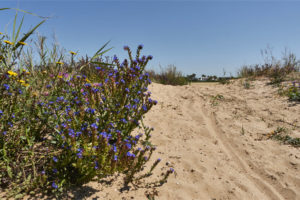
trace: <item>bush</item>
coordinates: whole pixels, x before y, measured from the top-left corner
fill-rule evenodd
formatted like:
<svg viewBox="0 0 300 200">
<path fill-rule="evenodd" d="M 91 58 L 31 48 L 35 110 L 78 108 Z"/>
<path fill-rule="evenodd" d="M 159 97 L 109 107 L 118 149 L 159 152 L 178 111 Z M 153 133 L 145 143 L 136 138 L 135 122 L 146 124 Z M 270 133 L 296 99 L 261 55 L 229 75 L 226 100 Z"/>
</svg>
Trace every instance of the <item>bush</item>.
<svg viewBox="0 0 300 200">
<path fill-rule="evenodd" d="M 292 86 L 287 89 L 287 95 L 291 101 L 300 101 L 300 82 L 298 82 L 294 81 Z"/>
<path fill-rule="evenodd" d="M 143 46 L 139 44 L 134 60 L 129 46 L 123 48 L 128 52 L 129 60 L 125 59 L 121 64 L 115 55 L 111 62 L 103 62 L 101 56 L 108 50 L 104 50 L 106 43 L 92 58 L 77 62 L 74 61 L 75 52 L 71 52 L 71 62 L 63 61 L 64 56 L 56 57 L 54 50 L 48 56 L 40 54 L 42 59 L 39 65 L 32 66 L 20 58 L 26 40 L 15 38 L 15 42 L 10 42 L 7 35 L 0 38 L 0 50 L 1 54 L 0 67 L 0 181 L 0 187 L 7 191 L 7 197 L 21 197 L 24 193 L 49 192 L 56 194 L 62 194 L 67 189 L 74 185 L 81 185 L 95 179 L 100 179 L 117 172 L 125 174 L 124 183 L 126 187 L 130 182 L 151 175 L 152 171 L 159 162 L 159 160 L 153 164 L 150 171 L 141 177 L 135 177 L 138 172 L 142 171 L 145 164 L 150 158 L 155 148 L 150 142 L 151 132 L 153 130 L 143 124 L 143 115 L 148 112 L 157 101 L 151 99 L 147 87 L 151 82 L 148 74 L 143 72 L 151 56 L 139 56 Z M 158 183 L 163 184 L 174 169 L 170 169 Z M 139 129 L 140 133 L 133 136 L 133 129 Z"/>
<path fill-rule="evenodd" d="M 161 67 L 161 72 L 159 73 L 154 72 L 156 71 L 148 71 L 149 74 L 151 79 L 156 82 L 163 84 L 170 85 L 186 85 L 189 83 L 186 77 L 184 76 L 183 76 L 182 72 L 178 71 L 175 65 L 169 65 L 168 67 L 163 69 Z"/>
<path fill-rule="evenodd" d="M 296 60 L 296 56 L 292 53 L 288 53 L 290 54 L 284 56 L 281 61 L 277 61 L 273 56 L 272 58 L 272 62 L 267 62 L 266 60 L 266 63 L 261 65 L 247 66 L 243 66 L 238 72 L 238 76 L 244 78 L 265 76 L 270 78 L 270 84 L 278 84 L 285 80 L 288 74 L 299 71 L 299 61 Z"/>
</svg>

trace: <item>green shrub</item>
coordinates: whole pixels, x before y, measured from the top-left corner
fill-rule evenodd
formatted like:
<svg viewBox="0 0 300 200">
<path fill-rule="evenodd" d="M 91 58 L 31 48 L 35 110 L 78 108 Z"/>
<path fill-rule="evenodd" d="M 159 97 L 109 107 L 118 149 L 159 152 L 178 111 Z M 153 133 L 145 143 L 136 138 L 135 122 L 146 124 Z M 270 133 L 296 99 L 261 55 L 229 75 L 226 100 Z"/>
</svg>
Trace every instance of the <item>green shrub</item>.
<svg viewBox="0 0 300 200">
<path fill-rule="evenodd" d="M 91 59 L 87 59 L 83 62 L 74 60 L 75 52 L 71 52 L 71 62 L 64 61 L 65 55 L 57 56 L 55 47 L 48 55 L 41 53 L 41 65 L 29 65 L 20 58 L 24 44 L 20 46 L 20 42 L 25 42 L 25 38 L 13 43 L 4 39 L 9 37 L 5 35 L 0 38 L 0 50 L 1 54 L 0 67 L 0 187 L 7 192 L 7 197 L 21 197 L 24 193 L 51 192 L 58 195 L 74 185 L 81 185 L 95 179 L 99 180 L 116 172 L 125 174 L 124 182 L 125 186 L 133 181 L 149 176 L 160 160 L 154 162 L 150 171 L 144 175 L 136 177 L 137 173 L 141 171 L 155 149 L 150 140 L 152 128 L 145 126 L 143 122 L 143 116 L 158 102 L 152 99 L 147 87 L 151 82 L 148 74 L 143 71 L 152 56 L 139 56 L 143 46 L 139 45 L 134 59 L 129 47 L 125 45 L 124 50 L 128 52 L 129 60 L 125 59 L 121 64 L 115 55 L 111 62 L 103 62 L 101 56 L 110 49 L 104 50 L 108 43 L 99 49 Z M 158 183 L 163 184 L 174 170 L 170 168 Z M 138 129 L 141 133 L 133 136 L 133 129 Z M 40 48 L 44 48 L 42 42 Z M 17 52 L 19 46 L 20 52 Z"/>
<path fill-rule="evenodd" d="M 299 61 L 296 60 L 296 56 L 292 53 L 288 53 L 290 54 L 284 56 L 281 61 L 279 60 L 275 60 L 274 56 L 273 58 L 272 56 L 272 62 L 267 62 L 261 65 L 247 66 L 243 66 L 238 72 L 238 76 L 243 78 L 256 77 L 260 77 L 265 76 L 270 78 L 270 84 L 278 84 L 285 80 L 285 79 L 290 73 L 299 71 Z"/>
<path fill-rule="evenodd" d="M 159 83 L 167 85 L 186 85 L 189 83 L 186 77 L 184 76 L 183 76 L 182 72 L 178 71 L 175 65 L 169 65 L 169 66 L 163 69 L 161 67 L 161 72 L 159 73 L 157 73 L 154 71 L 153 70 L 148 72 L 149 73 L 152 80 Z"/>
<path fill-rule="evenodd" d="M 287 96 L 288 96 L 290 100 L 295 101 L 300 101 L 300 82 L 298 82 L 294 81 L 292 86 L 287 89 Z"/>
</svg>

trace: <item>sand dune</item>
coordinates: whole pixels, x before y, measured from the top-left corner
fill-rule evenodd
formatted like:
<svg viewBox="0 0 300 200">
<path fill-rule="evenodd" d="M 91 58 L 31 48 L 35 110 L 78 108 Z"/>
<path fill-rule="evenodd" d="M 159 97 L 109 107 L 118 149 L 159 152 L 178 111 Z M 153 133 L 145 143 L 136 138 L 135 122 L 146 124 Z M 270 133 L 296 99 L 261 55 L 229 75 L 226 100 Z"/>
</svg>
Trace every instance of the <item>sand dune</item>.
<svg viewBox="0 0 300 200">
<path fill-rule="evenodd" d="M 253 87 L 248 90 L 244 88 L 239 80 L 229 85 L 209 84 L 194 84 L 187 86 L 166 86 L 154 83 L 150 88 L 153 94 L 153 98 L 160 102 L 145 117 L 146 124 L 155 128 L 153 135 L 153 143 L 157 145 L 157 149 L 153 157 L 163 159 L 161 163 L 150 180 L 155 180 L 161 169 L 172 167 L 176 170 L 176 174 L 171 176 L 166 184 L 157 188 L 139 188 L 121 193 L 119 191 L 121 186 L 119 180 L 108 187 L 92 182 L 74 193 L 76 199 L 147 199 L 145 193 L 157 192 L 155 199 L 172 199 L 201 200 L 252 199 L 267 200 L 300 199 L 300 149 L 287 145 L 281 144 L 277 141 L 267 139 L 265 135 L 279 127 L 286 127 L 292 136 L 300 136 L 300 104 L 289 103 L 286 98 L 277 95 L 277 89 L 266 85 L 266 79 L 253 82 Z M 220 99 L 214 98 L 218 94 Z"/>
</svg>

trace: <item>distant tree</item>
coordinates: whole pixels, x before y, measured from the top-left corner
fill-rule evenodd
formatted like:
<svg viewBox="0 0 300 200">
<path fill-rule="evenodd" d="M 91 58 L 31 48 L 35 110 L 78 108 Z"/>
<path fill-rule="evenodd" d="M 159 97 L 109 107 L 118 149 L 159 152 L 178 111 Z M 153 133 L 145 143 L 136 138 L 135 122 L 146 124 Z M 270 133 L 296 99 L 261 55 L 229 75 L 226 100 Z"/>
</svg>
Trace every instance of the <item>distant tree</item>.
<svg viewBox="0 0 300 200">
<path fill-rule="evenodd" d="M 199 79 L 196 78 L 196 74 L 194 73 L 190 75 L 188 75 L 186 76 L 187 80 L 191 82 L 195 82 Z"/>
</svg>

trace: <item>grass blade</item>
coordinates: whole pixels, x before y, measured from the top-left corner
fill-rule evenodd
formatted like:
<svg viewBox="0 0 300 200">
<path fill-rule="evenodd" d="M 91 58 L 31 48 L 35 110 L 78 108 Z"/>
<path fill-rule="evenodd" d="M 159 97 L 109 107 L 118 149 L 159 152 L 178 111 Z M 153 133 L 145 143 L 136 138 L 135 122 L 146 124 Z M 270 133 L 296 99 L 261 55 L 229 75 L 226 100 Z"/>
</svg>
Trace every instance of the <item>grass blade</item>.
<svg viewBox="0 0 300 200">
<path fill-rule="evenodd" d="M 113 47 L 111 48 L 110 48 L 100 53 L 94 55 L 91 60 L 92 60 L 104 54 L 110 50 L 114 48 Z"/>
<path fill-rule="evenodd" d="M 12 42 L 15 43 L 16 42 L 15 35 L 15 30 L 16 22 L 18 14 L 18 12 L 16 12 L 13 25 L 13 31 Z"/>
<path fill-rule="evenodd" d="M 116 66 L 114 64 L 106 63 L 93 61 L 91 63 L 100 65 L 111 66 Z"/>
<path fill-rule="evenodd" d="M 36 29 L 46 21 L 47 20 L 44 20 L 42 21 L 31 30 L 23 36 L 24 37 L 14 46 L 13 50 L 17 49 L 21 44 L 19 42 L 24 42 Z"/>
<path fill-rule="evenodd" d="M 15 36 L 14 42 L 18 39 L 22 25 L 23 25 L 24 17 L 24 15 L 19 26 L 17 32 Z"/>
</svg>

